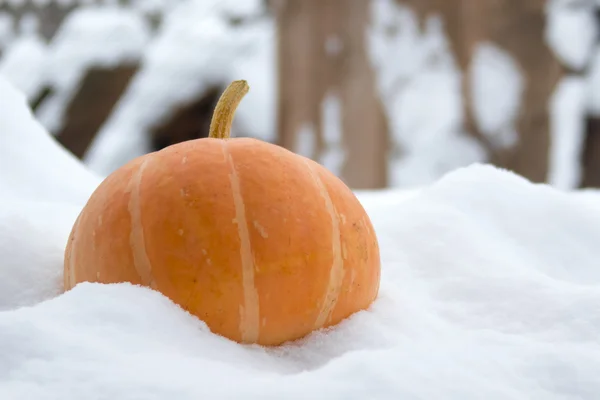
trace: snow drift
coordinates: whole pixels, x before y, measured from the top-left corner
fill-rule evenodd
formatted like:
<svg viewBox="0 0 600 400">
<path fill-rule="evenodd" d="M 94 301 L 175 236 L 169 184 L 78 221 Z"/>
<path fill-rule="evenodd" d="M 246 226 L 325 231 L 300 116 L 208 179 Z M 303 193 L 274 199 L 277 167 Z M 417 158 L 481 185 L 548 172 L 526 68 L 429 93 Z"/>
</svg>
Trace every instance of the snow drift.
<svg viewBox="0 0 600 400">
<path fill-rule="evenodd" d="M 44 276 L 61 276 L 62 264 L 56 254 L 46 252 L 46 247 L 63 247 L 74 214 L 56 212 L 62 207 L 82 208 L 83 200 L 98 181 L 45 136 L 17 94 L 2 81 L 1 92 L 10 94 L 0 108 L 0 201 L 4 203 L 0 217 L 0 306 L 0 397 L 4 399 L 196 399 L 200 398 L 301 399 L 595 399 L 600 391 L 600 246 L 600 208 L 596 192 L 566 193 L 544 185 L 534 185 L 517 175 L 482 164 L 456 170 L 426 188 L 410 191 L 358 192 L 377 229 L 382 253 L 382 280 L 380 296 L 370 309 L 356 314 L 337 326 L 275 349 L 239 345 L 209 332 L 206 326 L 155 291 L 126 284 L 115 285 L 83 284 L 62 295 L 56 280 L 44 281 Z M 40 213 L 28 205 L 41 200 L 53 206 Z"/>
<path fill-rule="evenodd" d="M 59 293 L 59 285 L 62 281 L 62 263 L 64 248 L 72 223 L 92 192 L 101 180 L 83 167 L 77 159 L 58 144 L 33 117 L 24 95 L 0 75 L 0 281 L 0 310 L 17 306 L 33 304 Z M 0 350 L 0 371 L 2 365 L 4 352 Z"/>
</svg>

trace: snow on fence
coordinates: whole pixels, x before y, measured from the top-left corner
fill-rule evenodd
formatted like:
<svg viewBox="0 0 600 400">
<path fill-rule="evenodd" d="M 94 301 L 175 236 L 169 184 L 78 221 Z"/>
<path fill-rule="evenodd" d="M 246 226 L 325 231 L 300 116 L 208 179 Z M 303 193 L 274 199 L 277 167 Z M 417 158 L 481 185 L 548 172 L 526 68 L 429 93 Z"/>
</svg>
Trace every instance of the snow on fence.
<svg viewBox="0 0 600 400">
<path fill-rule="evenodd" d="M 568 189 L 583 185 L 600 187 L 599 150 L 598 86 L 600 81 L 597 6 L 591 2 L 556 0 L 473 2 L 466 6 L 458 0 L 378 0 L 351 2 L 342 10 L 336 1 L 309 0 L 284 2 L 249 0 L 0 0 L 0 72 L 25 93 L 39 120 L 66 147 L 103 175 L 135 156 L 180 141 L 202 136 L 218 93 L 230 80 L 242 78 L 250 80 L 251 92 L 239 108 L 233 134 L 258 137 L 310 155 L 337 173 L 353 187 L 416 186 L 430 183 L 452 169 L 475 162 L 489 162 L 515 171 L 532 180 Z"/>
</svg>

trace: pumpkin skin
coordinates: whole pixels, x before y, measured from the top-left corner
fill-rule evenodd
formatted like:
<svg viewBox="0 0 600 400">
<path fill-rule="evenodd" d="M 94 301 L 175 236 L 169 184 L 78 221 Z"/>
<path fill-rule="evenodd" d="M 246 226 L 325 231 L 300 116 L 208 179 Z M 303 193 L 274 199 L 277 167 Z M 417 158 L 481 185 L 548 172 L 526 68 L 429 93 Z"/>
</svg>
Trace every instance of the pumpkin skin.
<svg viewBox="0 0 600 400">
<path fill-rule="evenodd" d="M 64 282 L 66 291 L 83 281 L 106 283 L 128 282 L 153 288 L 205 322 L 212 331 L 237 342 L 273 345 L 300 338 L 317 329 L 333 325 L 371 304 L 378 294 L 380 277 L 380 257 L 377 239 L 369 217 L 351 190 L 333 174 L 317 163 L 278 146 L 250 138 L 223 139 L 205 138 L 180 143 L 135 159 L 108 176 L 94 192 L 75 223 L 65 251 Z"/>
<path fill-rule="evenodd" d="M 254 139 L 230 139 L 229 135 L 236 107 L 250 88 L 245 80 L 231 82 L 217 103 L 211 123 L 209 138 L 183 142 L 135 159 L 108 176 L 93 193 L 75 223 L 65 250 L 64 277 L 65 291 L 82 282 L 118 283 L 127 282 L 153 288 L 205 322 L 212 331 L 237 342 L 273 345 L 300 338 L 315 330 L 335 324 L 372 303 L 378 294 L 380 275 L 380 255 L 376 236 L 368 216 L 350 189 L 334 175 L 317 163 L 277 146 Z"/>
</svg>

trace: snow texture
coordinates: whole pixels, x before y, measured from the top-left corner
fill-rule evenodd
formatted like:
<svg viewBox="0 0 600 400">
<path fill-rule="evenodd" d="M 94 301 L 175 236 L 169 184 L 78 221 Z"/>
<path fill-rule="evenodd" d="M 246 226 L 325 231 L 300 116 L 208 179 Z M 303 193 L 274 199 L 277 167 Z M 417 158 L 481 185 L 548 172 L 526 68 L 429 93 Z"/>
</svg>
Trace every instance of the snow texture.
<svg viewBox="0 0 600 400">
<path fill-rule="evenodd" d="M 524 81 L 519 67 L 510 55 L 492 43 L 483 42 L 478 44 L 475 50 L 469 72 L 471 96 L 471 104 L 479 131 L 487 137 L 492 146 L 503 148 L 512 147 L 518 140 L 515 124 L 522 104 L 521 99 L 524 89 Z"/>
<path fill-rule="evenodd" d="M 369 53 L 376 75 L 379 92 L 384 103 L 391 131 L 394 148 L 390 156 L 390 185 L 394 187 L 412 187 L 431 183 L 444 174 L 455 168 L 486 160 L 487 155 L 482 145 L 464 131 L 464 119 L 461 83 L 462 76 L 449 49 L 441 19 L 434 17 L 429 17 L 422 32 L 416 16 L 410 8 L 398 5 L 393 0 L 374 0 L 372 7 L 372 24 L 367 36 Z"/>
<path fill-rule="evenodd" d="M 55 94 L 42 104 L 38 113 L 38 117 L 45 127 L 55 133 L 63 122 L 63 114 L 89 68 L 95 67 L 114 68 L 120 65 L 134 64 L 139 60 L 150 38 L 150 28 L 142 16 L 133 11 L 118 7 L 104 6 L 102 7 L 87 7 L 75 10 L 69 14 L 54 37 L 48 49 L 50 54 L 47 69 L 47 81 L 54 88 Z"/>
<path fill-rule="evenodd" d="M 75 157 L 56 142 L 33 116 L 27 104 L 25 96 L 3 77 L 0 78 L 0 132 L 0 194 L 44 200 L 52 202 L 82 204 L 88 197 L 99 181 Z M 65 171 L 69 179 L 65 180 Z"/>
<path fill-rule="evenodd" d="M 28 100 L 32 100 L 39 92 L 45 81 L 45 73 L 48 61 L 48 54 L 47 47 L 42 38 L 36 35 L 24 35 L 11 42 L 0 60 L 0 73 L 27 96 Z"/>
<path fill-rule="evenodd" d="M 372 306 L 327 330 L 319 331 L 301 340 L 275 348 L 239 345 L 211 333 L 204 323 L 179 308 L 157 292 L 128 284 L 108 285 L 84 283 L 61 295 L 59 254 L 76 214 L 99 181 L 74 160 L 33 120 L 23 98 L 4 80 L 0 80 L 0 113 L 0 189 L 0 366 L 0 398 L 15 400 L 91 399 L 150 400 L 214 398 L 277 399 L 494 399 L 595 400 L 600 390 L 600 269 L 597 261 L 600 257 L 600 194 L 594 191 L 566 193 L 545 185 L 535 185 L 512 173 L 480 164 L 452 171 L 429 186 L 409 191 L 357 192 L 375 226 L 381 248 L 382 276 L 380 295 Z"/>
<path fill-rule="evenodd" d="M 258 137 L 271 141 L 274 137 L 275 81 L 274 43 L 272 37 L 274 30 L 274 21 L 263 19 L 240 26 L 233 26 L 228 23 L 226 16 L 251 16 L 262 12 L 258 2 L 249 0 L 234 2 L 239 6 L 234 13 L 234 3 L 227 1 L 190 0 L 177 5 L 166 15 L 158 35 L 145 51 L 141 68 L 121 100 L 117 109 L 102 128 L 85 156 L 85 162 L 93 170 L 103 174 L 107 174 L 135 157 L 150 151 L 149 133 L 152 127 L 167 120 L 178 107 L 186 106 L 208 90 L 215 88 L 222 89 L 234 79 L 247 79 L 251 84 L 251 89 L 238 109 L 234 123 L 234 134 L 241 131 L 244 136 Z"/>
<path fill-rule="evenodd" d="M 578 188 L 581 182 L 581 161 L 585 138 L 585 123 L 587 107 L 586 98 L 587 91 L 586 82 L 584 78 L 573 76 L 567 76 L 560 81 L 550 102 L 550 139 L 548 182 L 556 188 L 567 190 Z"/>
<path fill-rule="evenodd" d="M 4 36 L 0 41 L 5 47 L 0 63 L 0 73 L 19 89 L 24 92 L 30 101 L 37 96 L 46 82 L 49 63 L 49 52 L 44 39 L 39 33 L 39 19 L 33 13 L 26 13 L 19 19 L 16 35 L 12 32 L 12 20 L 0 21 L 0 25 L 10 22 L 8 26 L 0 27 L 0 36 Z"/>
<path fill-rule="evenodd" d="M 62 280 L 62 264 L 64 248 L 70 228 L 82 206 L 99 183 L 99 179 L 84 168 L 77 159 L 60 146 L 34 118 L 27 105 L 25 96 L 0 75 L 0 184 L 0 275 L 2 282 L 0 286 L 0 310 L 20 306 L 33 304 L 58 294 Z M 4 361 L 5 350 L 0 350 L 0 372 Z"/>
<path fill-rule="evenodd" d="M 346 159 L 346 153 L 343 147 L 342 107 L 339 97 L 335 94 L 328 93 L 322 101 L 322 128 L 324 148 L 319 161 L 323 165 L 334 174 L 338 176 L 342 176 L 342 169 Z"/>
<path fill-rule="evenodd" d="M 549 0 L 547 4 L 545 38 L 547 43 L 564 65 L 575 70 L 581 70 L 586 67 L 592 53 L 598 34 L 598 26 L 595 15 L 595 5 L 588 1 L 564 0 Z"/>
</svg>

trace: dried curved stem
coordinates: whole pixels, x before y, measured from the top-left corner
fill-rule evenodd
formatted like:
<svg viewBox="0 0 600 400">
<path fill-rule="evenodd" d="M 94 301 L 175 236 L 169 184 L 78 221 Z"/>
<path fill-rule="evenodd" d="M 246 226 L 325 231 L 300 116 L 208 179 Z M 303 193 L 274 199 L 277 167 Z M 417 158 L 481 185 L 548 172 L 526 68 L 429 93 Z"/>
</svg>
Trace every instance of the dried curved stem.
<svg viewBox="0 0 600 400">
<path fill-rule="evenodd" d="M 227 139 L 229 138 L 232 124 L 235 112 L 242 99 L 249 92 L 249 84 L 244 80 L 238 80 L 232 82 L 222 94 L 215 108 L 211 122 L 209 133 L 209 138 Z"/>
</svg>

